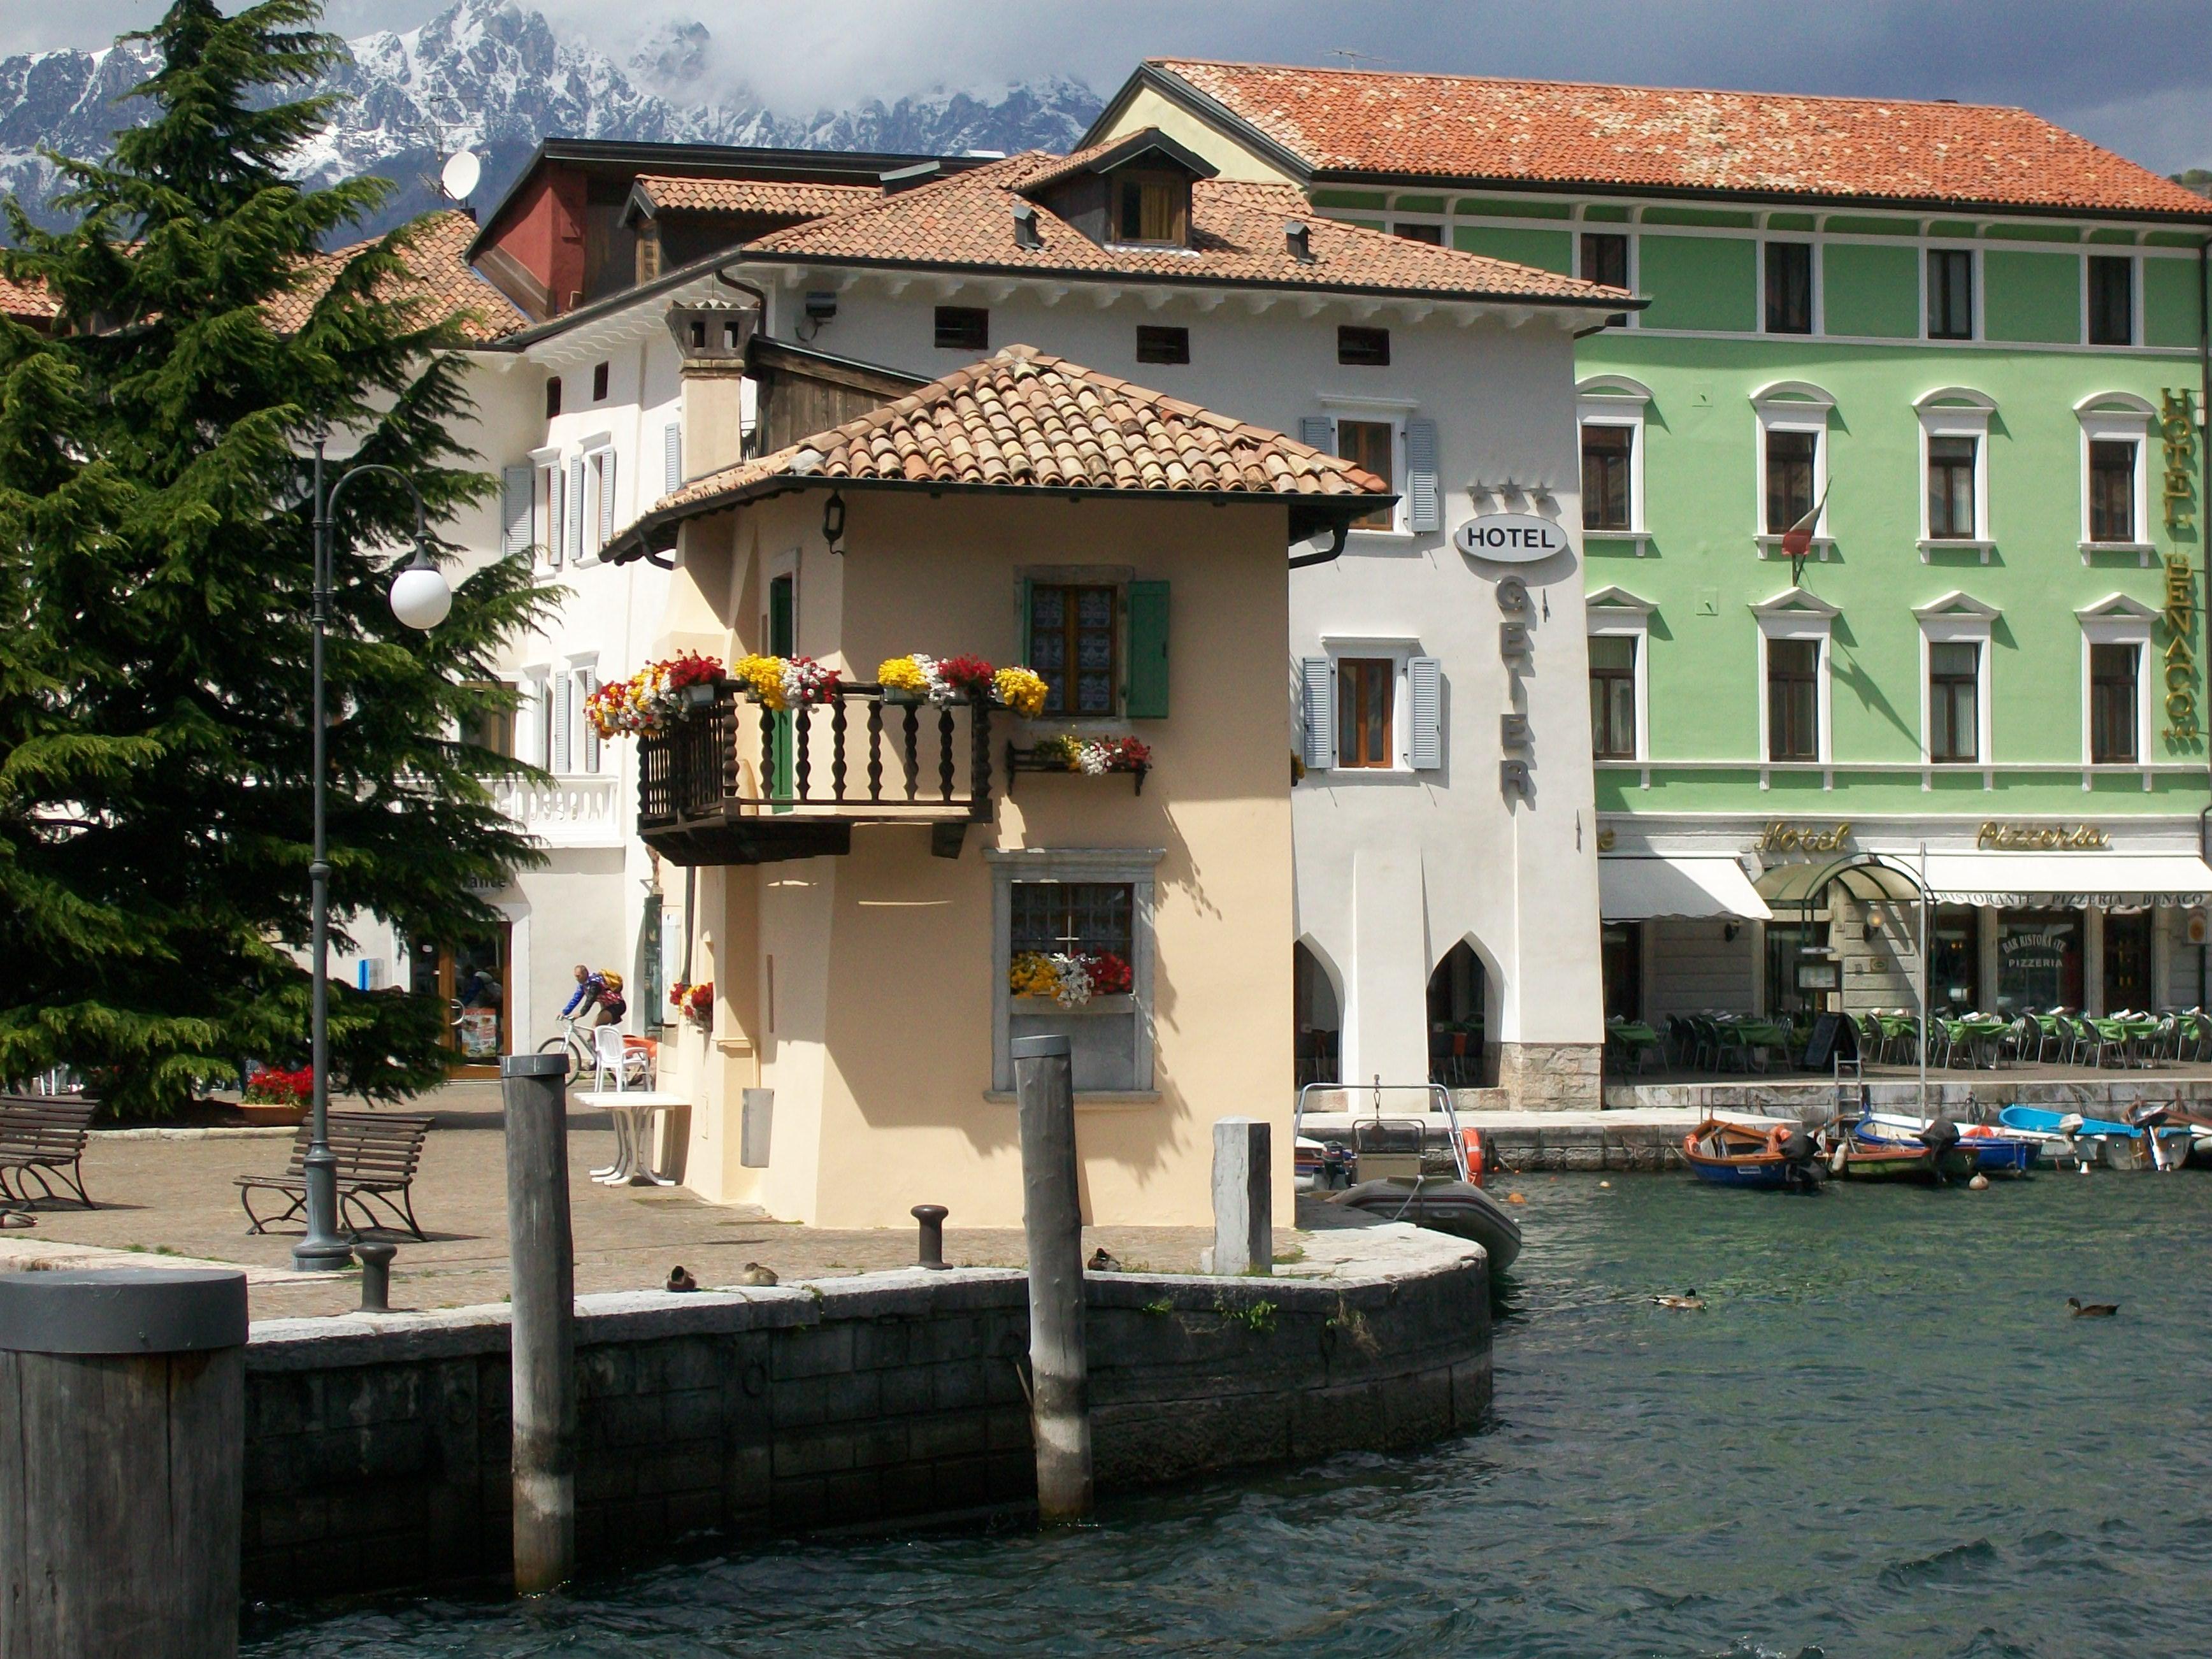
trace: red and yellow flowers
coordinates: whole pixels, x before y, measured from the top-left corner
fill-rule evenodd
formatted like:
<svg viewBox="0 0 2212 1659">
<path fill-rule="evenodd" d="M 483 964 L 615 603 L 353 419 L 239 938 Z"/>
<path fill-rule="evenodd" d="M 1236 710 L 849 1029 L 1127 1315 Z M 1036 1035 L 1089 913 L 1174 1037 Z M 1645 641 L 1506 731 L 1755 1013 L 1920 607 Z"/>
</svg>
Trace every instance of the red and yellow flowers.
<svg viewBox="0 0 2212 1659">
<path fill-rule="evenodd" d="M 603 740 L 621 735 L 656 736 L 684 718 L 688 707 L 682 693 L 691 685 L 716 684 L 723 674 L 720 660 L 701 653 L 686 653 L 650 664 L 626 680 L 609 682 L 596 688 L 586 701 L 586 716 Z"/>
<path fill-rule="evenodd" d="M 1080 1007 L 1097 996 L 1127 994 L 1133 988 L 1133 973 L 1128 962 L 1116 952 L 1103 950 L 1085 950 L 1071 952 L 1020 951 L 1013 957 L 1009 970 L 1009 988 L 1015 996 L 1050 997 L 1066 1007 Z"/>
</svg>

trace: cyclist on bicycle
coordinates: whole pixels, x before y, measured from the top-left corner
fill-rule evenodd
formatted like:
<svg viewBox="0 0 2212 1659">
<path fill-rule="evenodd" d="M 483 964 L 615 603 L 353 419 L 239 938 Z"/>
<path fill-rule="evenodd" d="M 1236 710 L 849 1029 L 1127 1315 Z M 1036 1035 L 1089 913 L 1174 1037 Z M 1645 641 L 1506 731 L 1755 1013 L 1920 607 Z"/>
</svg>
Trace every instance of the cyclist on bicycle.
<svg viewBox="0 0 2212 1659">
<path fill-rule="evenodd" d="M 558 1017 L 566 1019 L 575 1015 L 578 1024 L 586 1028 L 618 1024 L 627 1009 L 622 993 L 623 978 L 617 974 L 605 970 L 595 971 L 579 963 L 574 969 L 577 987 Z"/>
</svg>

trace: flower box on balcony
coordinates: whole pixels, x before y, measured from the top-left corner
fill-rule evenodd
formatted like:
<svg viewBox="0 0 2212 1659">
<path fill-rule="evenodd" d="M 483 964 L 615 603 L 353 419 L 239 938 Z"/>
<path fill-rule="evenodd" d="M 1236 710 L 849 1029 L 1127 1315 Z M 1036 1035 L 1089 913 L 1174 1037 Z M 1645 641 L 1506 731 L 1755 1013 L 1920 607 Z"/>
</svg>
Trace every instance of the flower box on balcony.
<svg viewBox="0 0 2212 1659">
<path fill-rule="evenodd" d="M 1140 795 L 1151 766 L 1149 748 L 1133 738 L 1088 741 L 1070 738 L 1048 740 L 1027 749 L 1008 743 L 1005 751 L 1008 796 L 1014 793 L 1013 775 L 1023 772 L 1092 776 L 1121 774 L 1133 777 L 1135 794 Z"/>
</svg>

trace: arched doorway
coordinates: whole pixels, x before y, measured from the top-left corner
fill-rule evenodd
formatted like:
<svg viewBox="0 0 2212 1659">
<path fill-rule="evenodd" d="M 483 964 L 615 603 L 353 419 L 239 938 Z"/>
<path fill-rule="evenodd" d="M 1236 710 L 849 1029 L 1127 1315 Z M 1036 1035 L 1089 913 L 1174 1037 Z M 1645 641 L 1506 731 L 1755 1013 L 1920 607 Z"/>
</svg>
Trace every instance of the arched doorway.
<svg viewBox="0 0 2212 1659">
<path fill-rule="evenodd" d="M 1294 944 L 1294 1014 L 1296 1082 L 1299 1085 L 1340 1083 L 1341 1002 L 1333 975 L 1322 957 L 1302 940 Z"/>
<path fill-rule="evenodd" d="M 1490 1082 L 1487 1021 L 1489 990 L 1485 966 L 1468 942 L 1462 940 L 1455 944 L 1432 971 L 1427 987 L 1430 1081 L 1452 1087 L 1480 1087 Z"/>
</svg>

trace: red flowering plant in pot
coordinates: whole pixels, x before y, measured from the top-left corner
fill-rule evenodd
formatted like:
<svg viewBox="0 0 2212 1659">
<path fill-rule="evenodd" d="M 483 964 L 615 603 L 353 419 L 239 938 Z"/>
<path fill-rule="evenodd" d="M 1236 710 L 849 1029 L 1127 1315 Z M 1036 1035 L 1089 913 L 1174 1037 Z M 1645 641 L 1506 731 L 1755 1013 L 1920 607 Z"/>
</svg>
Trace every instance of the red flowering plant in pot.
<svg viewBox="0 0 2212 1659">
<path fill-rule="evenodd" d="M 250 1069 L 239 1109 L 248 1120 L 258 1123 L 281 1124 L 296 1123 L 302 1118 L 313 1095 L 313 1073 L 310 1067 L 294 1071 L 256 1066 Z"/>
<path fill-rule="evenodd" d="M 669 998 L 670 1004 L 681 1014 L 704 1026 L 711 1024 L 714 992 L 712 981 L 692 984 L 679 981 L 672 988 Z"/>
</svg>

